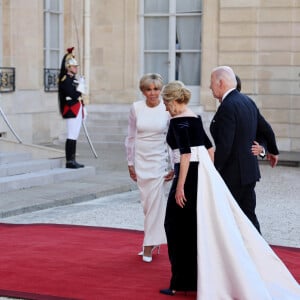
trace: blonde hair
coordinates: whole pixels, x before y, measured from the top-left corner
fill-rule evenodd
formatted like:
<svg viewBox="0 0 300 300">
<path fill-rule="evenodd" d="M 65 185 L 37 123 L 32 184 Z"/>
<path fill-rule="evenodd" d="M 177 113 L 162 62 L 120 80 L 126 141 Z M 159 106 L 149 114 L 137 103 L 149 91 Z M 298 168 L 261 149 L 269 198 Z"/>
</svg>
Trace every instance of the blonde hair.
<svg viewBox="0 0 300 300">
<path fill-rule="evenodd" d="M 191 91 L 185 87 L 184 83 L 180 81 L 173 81 L 164 86 L 161 94 L 164 100 L 164 101 L 169 102 L 174 100 L 180 103 L 188 104 L 189 101 L 191 97 Z"/>
<path fill-rule="evenodd" d="M 141 77 L 139 84 L 139 87 L 142 92 L 152 84 L 154 84 L 154 86 L 160 90 L 162 89 L 163 85 L 163 79 L 161 75 L 157 73 L 147 73 Z"/>
</svg>

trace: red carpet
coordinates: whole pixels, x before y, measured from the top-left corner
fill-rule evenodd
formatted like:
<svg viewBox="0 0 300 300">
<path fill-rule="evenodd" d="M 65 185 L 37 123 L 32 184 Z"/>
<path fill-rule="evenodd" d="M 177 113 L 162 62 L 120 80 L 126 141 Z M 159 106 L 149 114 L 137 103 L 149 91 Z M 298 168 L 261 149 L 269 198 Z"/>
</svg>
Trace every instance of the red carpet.
<svg viewBox="0 0 300 300">
<path fill-rule="evenodd" d="M 169 299 L 170 297 L 159 294 L 159 289 L 168 287 L 170 276 L 170 267 L 167 255 L 167 247 L 163 245 L 160 255 L 154 255 L 153 262 L 149 264 L 142 262 L 137 253 L 140 249 L 143 237 L 142 232 L 134 231 L 82 226 L 41 224 L 23 225 L 0 224 L 0 235 L 1 239 L 0 248 L 0 295 L 18 298 L 33 299 L 75 299 L 132 300 Z M 283 247 L 273 247 L 276 252 L 286 264 L 295 277 L 300 281 L 300 249 Z M 176 299 L 183 299 L 187 300 L 196 298 L 196 293 L 185 294 L 177 293 Z"/>
</svg>

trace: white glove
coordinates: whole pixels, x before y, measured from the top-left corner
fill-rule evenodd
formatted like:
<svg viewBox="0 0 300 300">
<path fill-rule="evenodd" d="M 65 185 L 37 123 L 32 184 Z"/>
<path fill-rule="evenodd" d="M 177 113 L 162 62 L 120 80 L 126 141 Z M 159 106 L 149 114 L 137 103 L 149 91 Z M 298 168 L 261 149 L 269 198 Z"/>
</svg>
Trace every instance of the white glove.
<svg viewBox="0 0 300 300">
<path fill-rule="evenodd" d="M 85 86 L 85 78 L 82 76 L 80 76 L 78 82 L 79 80 L 79 83 L 77 87 L 77 91 L 83 94 L 85 94 L 86 89 Z"/>
<path fill-rule="evenodd" d="M 87 116 L 88 114 L 85 106 L 83 106 L 83 120 L 86 120 L 87 118 Z"/>
</svg>

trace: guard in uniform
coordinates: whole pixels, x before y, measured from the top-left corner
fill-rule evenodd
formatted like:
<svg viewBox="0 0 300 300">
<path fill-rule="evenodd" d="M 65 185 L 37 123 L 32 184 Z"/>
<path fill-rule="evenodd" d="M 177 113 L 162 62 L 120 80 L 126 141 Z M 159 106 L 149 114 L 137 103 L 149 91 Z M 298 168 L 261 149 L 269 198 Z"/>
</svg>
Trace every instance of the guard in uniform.
<svg viewBox="0 0 300 300">
<path fill-rule="evenodd" d="M 66 164 L 66 168 L 70 168 L 75 169 L 84 167 L 85 166 L 76 162 L 76 145 L 84 116 L 84 105 L 82 95 L 84 91 L 84 83 L 79 81 L 76 76 L 77 72 L 78 64 L 73 53 L 74 47 L 67 49 L 67 52 L 62 59 L 61 68 L 59 76 L 58 91 L 60 112 L 63 118 L 66 119 L 67 127 L 67 137 L 65 145 Z"/>
</svg>

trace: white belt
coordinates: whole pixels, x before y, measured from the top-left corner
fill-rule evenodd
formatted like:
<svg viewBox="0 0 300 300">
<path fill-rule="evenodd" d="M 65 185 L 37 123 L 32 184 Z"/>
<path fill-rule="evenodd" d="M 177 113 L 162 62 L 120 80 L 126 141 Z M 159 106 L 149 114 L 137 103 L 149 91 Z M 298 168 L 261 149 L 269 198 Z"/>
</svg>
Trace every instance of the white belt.
<svg viewBox="0 0 300 300">
<path fill-rule="evenodd" d="M 199 147 L 201 146 L 197 146 L 193 147 L 190 147 L 191 151 L 191 155 L 190 160 L 192 162 L 198 162 L 199 160 Z M 173 159 L 174 163 L 180 163 L 180 154 L 181 156 L 179 149 L 174 149 L 173 152 Z"/>
</svg>

